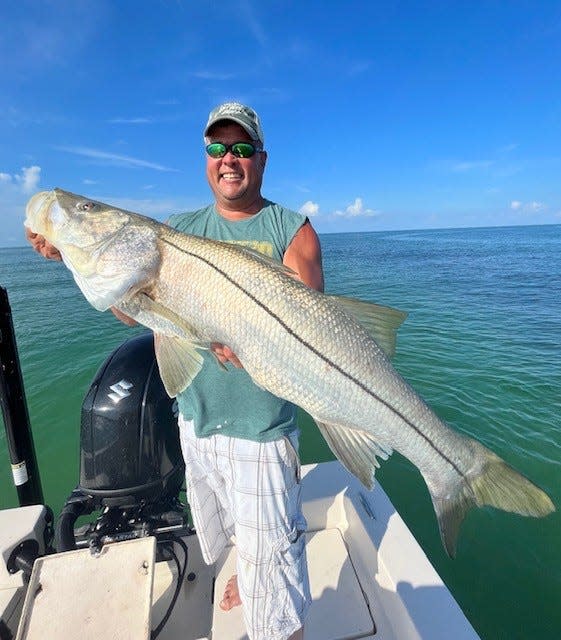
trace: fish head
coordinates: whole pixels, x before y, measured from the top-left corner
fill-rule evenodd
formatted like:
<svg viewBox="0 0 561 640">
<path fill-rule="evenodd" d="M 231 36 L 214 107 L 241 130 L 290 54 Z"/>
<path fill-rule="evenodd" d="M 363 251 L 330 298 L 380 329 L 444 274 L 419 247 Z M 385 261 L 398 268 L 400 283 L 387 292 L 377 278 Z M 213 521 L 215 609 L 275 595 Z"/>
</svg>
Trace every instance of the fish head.
<svg viewBox="0 0 561 640">
<path fill-rule="evenodd" d="M 101 243 L 105 243 L 109 236 L 119 231 L 130 220 L 130 215 L 120 209 L 58 189 L 36 193 L 29 201 L 26 210 L 26 218 L 24 223 L 30 230 L 43 236 L 60 251 L 65 247 L 73 246 L 78 249 L 83 249 L 93 252 Z"/>
<path fill-rule="evenodd" d="M 90 303 L 98 310 L 105 310 L 137 291 L 156 274 L 159 263 L 156 228 L 158 223 L 142 216 L 59 189 L 37 193 L 28 202 L 24 224 L 33 232 L 41 235 L 59 250 L 66 265 L 71 271 L 78 285 Z"/>
</svg>

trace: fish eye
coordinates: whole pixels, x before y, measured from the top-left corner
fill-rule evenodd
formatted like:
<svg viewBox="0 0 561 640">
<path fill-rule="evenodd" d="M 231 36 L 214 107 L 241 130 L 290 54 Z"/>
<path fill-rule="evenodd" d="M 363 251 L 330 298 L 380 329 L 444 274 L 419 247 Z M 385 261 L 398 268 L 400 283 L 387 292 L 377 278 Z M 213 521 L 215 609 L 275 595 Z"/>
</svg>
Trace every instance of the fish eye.
<svg viewBox="0 0 561 640">
<path fill-rule="evenodd" d="M 93 210 L 96 206 L 94 202 L 88 201 L 84 202 L 81 202 L 76 205 L 76 207 L 79 211 L 83 211 L 87 212 Z"/>
</svg>

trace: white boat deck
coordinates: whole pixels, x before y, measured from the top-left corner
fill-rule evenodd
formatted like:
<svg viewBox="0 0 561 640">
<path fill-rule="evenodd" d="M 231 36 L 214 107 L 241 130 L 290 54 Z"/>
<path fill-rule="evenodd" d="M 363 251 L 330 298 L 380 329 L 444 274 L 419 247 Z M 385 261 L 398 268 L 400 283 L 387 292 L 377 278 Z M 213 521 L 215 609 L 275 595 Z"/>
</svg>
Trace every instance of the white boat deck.
<svg viewBox="0 0 561 640">
<path fill-rule="evenodd" d="M 303 486 L 304 512 L 308 521 L 307 552 L 313 600 L 305 627 L 305 640 L 477 640 L 477 635 L 380 487 L 369 493 L 336 462 L 305 466 Z M 49 600 L 28 595 L 27 610 L 17 638 L 27 640 L 61 638 L 60 631 L 49 627 L 48 619 L 58 617 L 64 620 L 64 640 L 98 640 L 99 629 L 92 635 L 96 615 L 107 631 L 104 637 L 137 640 L 150 635 L 139 635 L 140 617 L 147 616 L 153 629 L 164 616 L 175 588 L 177 572 L 173 563 L 159 562 L 154 565 L 152 607 L 140 606 L 134 634 L 129 636 L 132 600 L 141 605 L 147 585 L 140 579 L 136 591 L 131 579 L 122 583 L 110 602 L 126 609 L 121 616 L 113 606 L 99 606 L 103 601 L 103 593 L 118 583 L 114 578 L 115 567 L 108 567 L 107 574 L 101 577 L 102 565 L 85 550 L 54 556 L 64 571 L 78 573 L 69 561 L 71 553 L 80 553 L 98 575 L 96 581 L 86 577 L 82 586 L 68 581 L 62 603 L 56 595 Z M 229 548 L 215 568 L 204 565 L 196 537 L 184 538 L 189 547 L 188 578 L 184 583 L 172 615 L 158 638 L 162 640 L 247 640 L 240 606 L 224 613 L 218 606 L 226 582 L 235 571 L 235 548 Z M 127 570 L 136 572 L 142 564 L 137 557 Z M 15 609 L 13 595 L 17 586 L 12 582 L 12 617 Z M 33 619 L 39 620 L 42 615 L 42 623 L 36 626 Z M 31 629 L 38 629 L 38 635 L 30 634 Z M 68 604 L 80 600 L 80 606 Z"/>
<path fill-rule="evenodd" d="M 305 624 L 305 639 L 342 640 L 373 637 L 375 625 L 364 597 L 341 534 L 338 529 L 330 529 L 307 534 L 306 541 L 311 590 L 313 601 Z M 226 612 L 222 611 L 219 606 L 214 606 L 213 617 L 213 640 L 248 640 L 240 608 Z M 232 547 L 218 570 L 216 582 L 216 594 L 222 594 L 227 581 L 235 572 L 236 552 Z"/>
</svg>

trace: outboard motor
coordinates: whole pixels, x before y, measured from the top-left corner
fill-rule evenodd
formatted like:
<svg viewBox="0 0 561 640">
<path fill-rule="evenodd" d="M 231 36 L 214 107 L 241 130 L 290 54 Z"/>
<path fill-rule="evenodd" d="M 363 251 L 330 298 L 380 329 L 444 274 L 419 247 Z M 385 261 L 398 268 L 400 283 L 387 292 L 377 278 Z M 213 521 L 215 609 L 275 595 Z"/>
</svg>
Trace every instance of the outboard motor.
<svg viewBox="0 0 561 640">
<path fill-rule="evenodd" d="M 176 402 L 167 395 L 160 377 L 154 353 L 152 332 L 133 337 L 114 350 L 98 371 L 83 402 L 81 421 L 80 456 L 80 482 L 68 499 L 61 513 L 56 531 L 56 547 L 59 552 L 82 546 L 99 547 L 105 542 L 174 531 L 189 532 L 185 522 L 184 507 L 178 500 L 184 477 L 184 465 L 180 449 Z M 74 526 L 78 517 L 95 511 L 102 511 L 96 521 L 76 531 Z"/>
</svg>

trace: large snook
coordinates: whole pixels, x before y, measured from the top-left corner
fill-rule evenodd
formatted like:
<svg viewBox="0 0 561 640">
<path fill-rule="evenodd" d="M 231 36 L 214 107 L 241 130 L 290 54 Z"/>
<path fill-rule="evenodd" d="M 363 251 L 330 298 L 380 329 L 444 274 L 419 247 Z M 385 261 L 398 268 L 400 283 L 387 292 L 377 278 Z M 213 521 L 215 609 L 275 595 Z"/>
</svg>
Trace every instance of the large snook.
<svg viewBox="0 0 561 640">
<path fill-rule="evenodd" d="M 394 335 L 405 314 L 356 301 L 323 295 L 302 284 L 286 268 L 256 253 L 229 244 L 183 234 L 148 218 L 57 189 L 36 194 L 28 204 L 25 225 L 56 246 L 88 301 L 99 311 L 114 306 L 154 331 L 156 355 L 166 389 L 172 397 L 185 388 L 198 373 L 202 360 L 199 350 L 215 342 L 230 346 L 256 384 L 304 408 L 315 420 L 334 453 L 366 486 L 371 487 L 377 459 L 396 449 L 418 467 L 430 491 L 445 549 L 454 556 L 459 527 L 469 507 L 487 505 L 529 516 L 543 516 L 555 510 L 548 496 L 481 444 L 454 431 L 441 421 L 390 364 Z"/>
</svg>

